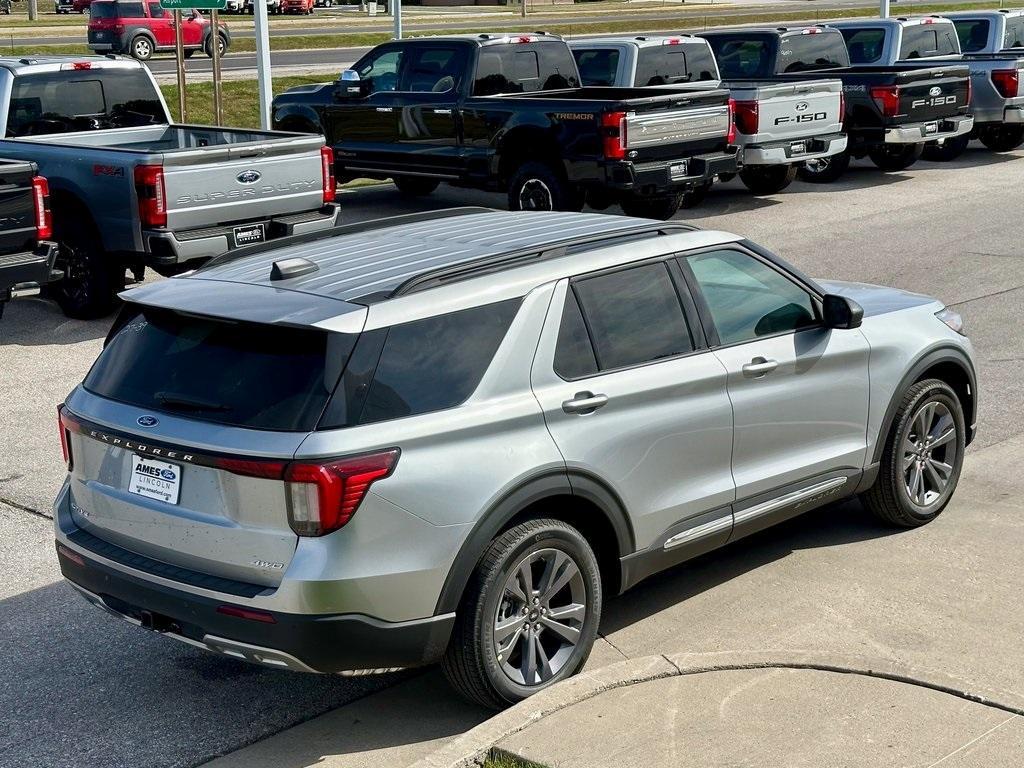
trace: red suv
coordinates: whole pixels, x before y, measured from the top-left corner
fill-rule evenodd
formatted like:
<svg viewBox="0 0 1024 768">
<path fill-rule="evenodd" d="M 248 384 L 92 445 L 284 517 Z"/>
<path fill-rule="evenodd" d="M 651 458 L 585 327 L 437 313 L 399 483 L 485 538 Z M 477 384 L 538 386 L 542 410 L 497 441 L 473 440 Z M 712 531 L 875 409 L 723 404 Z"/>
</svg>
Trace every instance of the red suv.
<svg viewBox="0 0 1024 768">
<path fill-rule="evenodd" d="M 95 52 L 126 53 L 141 61 L 149 60 L 155 52 L 174 51 L 176 42 L 174 20 L 172 11 L 161 8 L 159 0 L 95 0 L 91 4 L 88 31 L 88 47 Z M 182 31 L 185 55 L 190 56 L 198 49 L 212 56 L 212 24 L 196 10 L 189 15 L 183 16 Z M 230 43 L 230 34 L 226 26 L 221 25 L 219 31 L 220 53 L 226 52 Z"/>
<path fill-rule="evenodd" d="M 315 4 L 314 0 L 282 0 L 281 5 L 281 13 L 294 13 L 310 15 L 314 14 L 314 8 Z"/>
</svg>

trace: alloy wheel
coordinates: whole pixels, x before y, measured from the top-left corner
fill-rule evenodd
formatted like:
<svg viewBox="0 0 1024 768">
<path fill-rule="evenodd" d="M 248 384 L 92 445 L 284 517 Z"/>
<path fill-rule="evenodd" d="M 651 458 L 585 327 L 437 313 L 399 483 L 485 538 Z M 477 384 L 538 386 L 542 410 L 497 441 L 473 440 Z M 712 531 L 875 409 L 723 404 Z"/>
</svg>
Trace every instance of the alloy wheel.
<svg viewBox="0 0 1024 768">
<path fill-rule="evenodd" d="M 522 558 L 507 577 L 493 624 L 493 645 L 499 666 L 510 680 L 520 685 L 531 686 L 543 684 L 559 673 L 569 660 L 580 640 L 582 628 L 587 615 L 586 588 L 581 570 L 573 558 L 562 549 L 546 548 L 531 552 Z"/>
<path fill-rule="evenodd" d="M 905 489 L 911 502 L 921 508 L 930 507 L 943 498 L 953 476 L 956 464 L 958 447 L 956 422 L 949 408 L 941 402 L 931 401 L 921 406 L 912 418 L 902 443 L 902 467 Z"/>
<path fill-rule="evenodd" d="M 549 211 L 554 210 L 553 196 L 549 187 L 541 179 L 531 178 L 523 183 L 519 192 L 520 209 L 526 211 Z"/>
</svg>

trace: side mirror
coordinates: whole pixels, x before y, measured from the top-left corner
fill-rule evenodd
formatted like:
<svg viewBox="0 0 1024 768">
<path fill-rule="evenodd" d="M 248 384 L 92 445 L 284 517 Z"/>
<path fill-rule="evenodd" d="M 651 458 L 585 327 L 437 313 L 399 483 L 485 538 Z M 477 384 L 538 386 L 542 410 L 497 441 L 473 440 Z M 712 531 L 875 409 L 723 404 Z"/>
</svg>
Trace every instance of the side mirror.
<svg viewBox="0 0 1024 768">
<path fill-rule="evenodd" d="M 823 296 L 823 317 L 825 326 L 829 328 L 842 329 L 854 329 L 861 326 L 863 317 L 863 308 L 856 302 L 851 299 L 840 295 L 831 294 Z"/>
<path fill-rule="evenodd" d="M 364 91 L 364 84 L 361 80 L 359 73 L 351 69 L 347 69 L 341 72 L 336 84 L 335 93 L 337 98 L 344 99 L 358 98 L 362 96 Z"/>
</svg>

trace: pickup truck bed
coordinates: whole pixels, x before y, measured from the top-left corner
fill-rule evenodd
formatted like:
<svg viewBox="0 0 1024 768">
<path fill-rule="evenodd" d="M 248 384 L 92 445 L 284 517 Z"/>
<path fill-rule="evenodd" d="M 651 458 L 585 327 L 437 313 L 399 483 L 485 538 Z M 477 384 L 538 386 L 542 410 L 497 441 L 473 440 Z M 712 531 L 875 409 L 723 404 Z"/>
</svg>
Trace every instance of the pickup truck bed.
<svg viewBox="0 0 1024 768">
<path fill-rule="evenodd" d="M 0 316 L 7 301 L 17 296 L 38 293 L 41 287 L 52 280 L 56 248 L 53 243 L 40 239 L 40 234 L 46 236 L 48 199 L 37 200 L 37 186 L 40 193 L 46 190 L 42 181 L 37 181 L 36 167 L 32 163 L 9 159 L 0 159 Z M 44 205 L 42 222 L 40 222 L 39 201 Z"/>
</svg>

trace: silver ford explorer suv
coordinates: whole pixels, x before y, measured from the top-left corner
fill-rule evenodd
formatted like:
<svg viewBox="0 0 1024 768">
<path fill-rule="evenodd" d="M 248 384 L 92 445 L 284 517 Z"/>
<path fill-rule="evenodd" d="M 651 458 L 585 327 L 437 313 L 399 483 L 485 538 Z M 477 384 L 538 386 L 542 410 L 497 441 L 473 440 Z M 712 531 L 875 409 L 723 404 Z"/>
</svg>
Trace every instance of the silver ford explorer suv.
<svg viewBox="0 0 1024 768">
<path fill-rule="evenodd" d="M 452 210 L 387 219 L 235 250 L 193 273 L 131 290 L 95 365 L 59 410 L 69 474 L 55 504 L 57 551 L 63 574 L 89 601 L 118 616 L 191 645 L 269 666 L 316 672 L 366 671 L 441 662 L 456 689 L 493 708 L 514 702 L 581 669 L 597 634 L 603 601 L 658 571 L 812 508 L 859 494 L 869 509 L 895 526 L 919 526 L 935 518 L 951 499 L 974 428 L 977 396 L 972 350 L 957 315 L 932 298 L 884 287 L 812 280 L 743 237 L 675 223 L 596 214 Z"/>
</svg>

